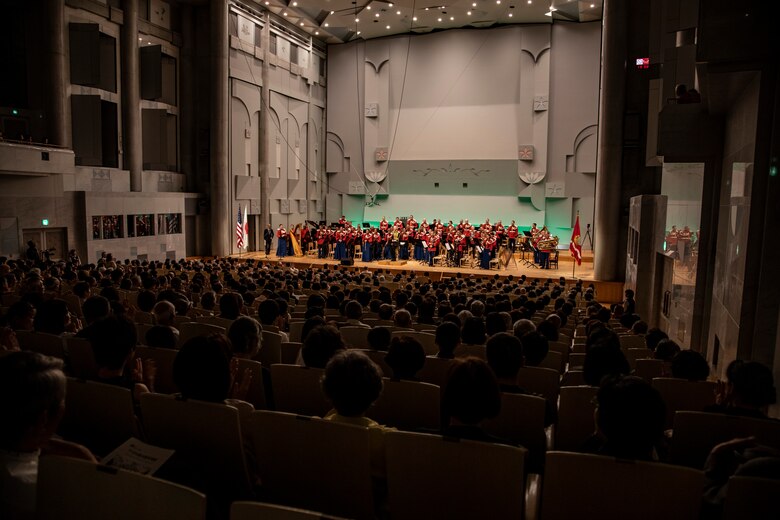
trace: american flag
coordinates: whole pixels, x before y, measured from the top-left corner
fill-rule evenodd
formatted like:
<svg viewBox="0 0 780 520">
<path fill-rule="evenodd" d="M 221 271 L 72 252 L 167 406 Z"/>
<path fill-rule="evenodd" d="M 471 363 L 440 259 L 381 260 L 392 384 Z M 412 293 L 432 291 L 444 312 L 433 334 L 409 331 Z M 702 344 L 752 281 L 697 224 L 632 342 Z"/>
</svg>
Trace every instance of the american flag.
<svg viewBox="0 0 780 520">
<path fill-rule="evenodd" d="M 236 246 L 239 250 L 244 247 L 244 228 L 242 218 L 241 208 L 240 204 L 237 215 L 236 234 Z"/>
</svg>

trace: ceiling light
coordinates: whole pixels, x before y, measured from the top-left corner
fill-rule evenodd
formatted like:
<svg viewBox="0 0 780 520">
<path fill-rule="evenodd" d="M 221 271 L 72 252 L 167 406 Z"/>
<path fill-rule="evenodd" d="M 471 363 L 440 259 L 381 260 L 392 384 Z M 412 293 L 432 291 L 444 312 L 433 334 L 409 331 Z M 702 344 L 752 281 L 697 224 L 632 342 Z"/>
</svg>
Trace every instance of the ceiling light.
<svg viewBox="0 0 780 520">
<path fill-rule="evenodd" d="M 387 4 L 390 6 L 388 7 L 393 7 L 394 4 L 392 3 Z"/>
<path fill-rule="evenodd" d="M 283 12 L 283 16 L 288 16 L 288 13 L 287 12 Z"/>
<path fill-rule="evenodd" d="M 454 17 L 452 15 L 450 18 L 451 21 L 454 21 Z"/>
<path fill-rule="evenodd" d="M 325 23 L 324 26 L 325 27 L 329 27 L 329 23 Z"/>
<path fill-rule="evenodd" d="M 359 23 L 360 20 L 358 19 L 360 18 L 356 18 L 355 21 L 355 23 Z"/>
<path fill-rule="evenodd" d="M 390 29 L 391 27 L 392 26 L 388 25 L 387 24 L 386 29 Z"/>
<path fill-rule="evenodd" d="M 371 10 L 371 6 L 369 4 L 366 8 L 367 10 Z"/>
<path fill-rule="evenodd" d="M 477 7 L 477 3 L 475 2 L 473 2 L 472 5 L 473 7 Z"/>
<path fill-rule="evenodd" d="M 514 15 L 511 13 L 509 13 L 508 16 L 511 17 Z"/>
<path fill-rule="evenodd" d="M 141 41 L 142 41 L 142 37 L 139 37 L 138 40 Z"/>
<path fill-rule="evenodd" d="M 378 18 L 380 15 L 380 13 L 376 13 L 375 16 L 376 17 Z"/>
<path fill-rule="evenodd" d="M 427 11 L 430 9 L 427 7 L 423 10 Z"/>
<path fill-rule="evenodd" d="M 360 35 L 361 33 L 361 31 L 357 31 L 357 35 Z"/>
<path fill-rule="evenodd" d="M 471 16 L 472 12 L 471 11 L 467 11 L 466 15 L 467 14 L 469 16 Z"/>
<path fill-rule="evenodd" d="M 300 26 L 304 26 L 304 22 L 300 22 L 299 26 L 300 24 Z"/>
<path fill-rule="evenodd" d="M 269 1 L 265 1 L 265 4 L 266 6 L 270 4 L 270 2 Z"/>
<path fill-rule="evenodd" d="M 397 11 L 396 13 L 397 15 L 401 15 L 401 11 Z"/>
<path fill-rule="evenodd" d="M 438 20 L 438 22 L 442 22 L 442 18 L 439 17 Z"/>
<path fill-rule="evenodd" d="M 291 4 L 294 6 L 297 6 L 298 5 L 297 1 L 295 1 Z"/>
<path fill-rule="evenodd" d="M 501 0 L 496 0 L 496 4 L 501 4 Z"/>
<path fill-rule="evenodd" d="M 590 4 L 590 8 L 594 8 L 595 6 L 595 4 Z"/>
<path fill-rule="evenodd" d="M 527 0 L 527 2 L 529 5 L 532 4 L 532 0 Z"/>
<path fill-rule="evenodd" d="M 413 21 L 417 21 L 417 17 L 415 17 L 417 16 L 413 17 L 412 21 L 413 19 Z"/>
</svg>

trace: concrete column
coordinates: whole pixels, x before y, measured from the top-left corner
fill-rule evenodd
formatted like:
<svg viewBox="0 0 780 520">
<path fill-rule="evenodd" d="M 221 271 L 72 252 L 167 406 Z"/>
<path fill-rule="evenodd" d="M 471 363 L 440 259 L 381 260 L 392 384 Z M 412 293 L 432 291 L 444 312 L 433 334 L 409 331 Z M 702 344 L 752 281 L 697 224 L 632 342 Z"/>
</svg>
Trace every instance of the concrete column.
<svg viewBox="0 0 780 520">
<path fill-rule="evenodd" d="M 123 0 L 122 5 L 124 14 L 121 35 L 121 71 L 123 135 L 123 159 L 122 168 L 129 171 L 131 191 L 138 192 L 142 191 L 142 174 L 143 158 L 141 120 L 139 59 L 138 32 L 139 0 Z"/>
<path fill-rule="evenodd" d="M 223 256 L 231 252 L 230 239 L 232 235 L 230 201 L 230 176 L 228 154 L 228 98 L 229 94 L 228 29 L 228 17 L 227 0 L 211 0 L 210 5 L 211 35 L 210 39 L 211 85 L 210 120 L 210 162 L 211 254 Z"/>
<path fill-rule="evenodd" d="M 48 131 L 46 137 L 50 143 L 70 148 L 72 144 L 72 131 L 68 106 L 70 100 L 67 94 L 66 74 L 65 37 L 66 25 L 64 11 L 64 0 L 47 0 L 45 7 L 46 14 L 47 30 L 49 37 L 47 52 L 48 56 L 49 88 L 46 103 L 46 112 Z"/>
<path fill-rule="evenodd" d="M 270 207 L 269 173 L 271 150 L 268 130 L 274 124 L 270 116 L 270 100 L 268 63 L 271 56 L 270 49 L 270 14 L 265 12 L 261 43 L 265 58 L 262 65 L 262 79 L 261 94 L 262 98 L 260 119 L 261 119 L 259 140 L 260 146 L 259 172 L 261 180 L 261 227 L 264 231 L 266 225 L 271 224 Z"/>
<path fill-rule="evenodd" d="M 604 0 L 603 14 L 601 67 L 599 111 L 599 131 L 595 202 L 594 237 L 594 273 L 597 280 L 613 281 L 618 278 L 620 260 L 625 257 L 625 252 L 618 250 L 621 217 L 620 212 L 622 162 L 623 119 L 625 95 L 626 51 L 627 36 L 626 29 L 626 9 L 624 0 Z"/>
<path fill-rule="evenodd" d="M 195 29 L 192 5 L 181 5 L 182 46 L 179 73 L 180 83 L 179 96 L 181 168 L 181 172 L 185 175 L 185 191 L 197 191 L 194 159 L 196 155 L 195 136 L 196 121 L 195 114 L 194 85 L 195 80 L 194 63 L 195 46 L 194 35 Z"/>
</svg>

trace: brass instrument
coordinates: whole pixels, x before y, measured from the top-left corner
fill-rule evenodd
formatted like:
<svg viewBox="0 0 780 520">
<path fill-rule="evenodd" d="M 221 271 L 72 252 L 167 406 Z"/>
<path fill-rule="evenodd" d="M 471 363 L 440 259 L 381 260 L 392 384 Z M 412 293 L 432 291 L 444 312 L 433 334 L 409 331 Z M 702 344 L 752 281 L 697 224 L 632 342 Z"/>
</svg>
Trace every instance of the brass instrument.
<svg viewBox="0 0 780 520">
<path fill-rule="evenodd" d="M 537 249 L 542 250 L 554 250 L 557 248 L 559 241 L 559 237 L 554 235 L 551 239 L 541 240 L 536 244 Z"/>
</svg>

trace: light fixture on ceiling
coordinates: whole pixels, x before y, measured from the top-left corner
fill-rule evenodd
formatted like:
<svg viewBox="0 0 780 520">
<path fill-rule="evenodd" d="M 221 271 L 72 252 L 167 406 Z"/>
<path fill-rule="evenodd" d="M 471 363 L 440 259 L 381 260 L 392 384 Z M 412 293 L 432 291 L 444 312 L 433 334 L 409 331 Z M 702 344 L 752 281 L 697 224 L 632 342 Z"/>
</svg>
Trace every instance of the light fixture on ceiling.
<svg viewBox="0 0 780 520">
<path fill-rule="evenodd" d="M 391 27 L 392 26 L 388 25 L 387 24 L 386 29 L 390 29 Z"/>
<path fill-rule="evenodd" d="M 357 35 L 360 35 L 361 33 L 361 31 L 357 31 Z"/>
<path fill-rule="evenodd" d="M 595 8 L 595 4 L 590 4 L 590 8 Z"/>
<path fill-rule="evenodd" d="M 296 2 L 295 0 L 292 4 L 293 6 L 297 6 L 298 4 L 297 0 Z"/>
<path fill-rule="evenodd" d="M 501 4 L 501 0 L 496 0 L 496 4 Z"/>
<path fill-rule="evenodd" d="M 375 16 L 376 17 L 378 18 L 380 15 L 380 13 L 376 13 Z"/>
<path fill-rule="evenodd" d="M 319 31 L 315 31 L 315 35 L 319 35 Z"/>
<path fill-rule="evenodd" d="M 355 23 L 359 23 L 360 20 L 358 19 L 360 18 L 356 18 L 355 21 Z"/>
<path fill-rule="evenodd" d="M 288 13 L 287 12 L 283 12 L 283 16 L 288 16 Z"/>
<path fill-rule="evenodd" d="M 472 5 L 472 7 L 477 7 L 477 3 L 475 2 L 473 2 Z"/>
<path fill-rule="evenodd" d="M 366 7 L 367 10 L 371 10 L 371 6 L 369 5 L 367 6 Z"/>
<path fill-rule="evenodd" d="M 454 16 L 451 16 L 450 19 L 452 21 L 454 21 Z"/>
<path fill-rule="evenodd" d="M 508 14 L 509 17 L 513 17 L 513 14 L 511 13 Z"/>
<path fill-rule="evenodd" d="M 329 23 L 325 23 L 324 26 L 325 27 L 329 27 Z"/>
<path fill-rule="evenodd" d="M 439 17 L 438 20 L 438 22 L 442 22 L 442 18 Z"/>
<path fill-rule="evenodd" d="M 419 19 L 416 17 L 417 16 L 413 17 L 413 19 L 411 20 L 416 21 Z"/>
<path fill-rule="evenodd" d="M 529 5 L 532 4 L 532 0 L 527 0 L 527 2 Z"/>
<path fill-rule="evenodd" d="M 299 25 L 303 27 L 304 26 L 304 22 L 300 22 Z"/>
<path fill-rule="evenodd" d="M 427 7 L 423 10 L 427 11 L 430 9 Z"/>
<path fill-rule="evenodd" d="M 393 3 L 389 3 L 388 5 L 389 7 L 393 7 L 394 4 Z"/>
<path fill-rule="evenodd" d="M 467 11 L 467 16 L 471 16 L 472 12 L 471 11 Z"/>
<path fill-rule="evenodd" d="M 335 11 L 330 11 L 330 15 L 334 15 L 335 13 Z M 529 0 L 529 4 L 530 2 L 530 0 Z"/>
<path fill-rule="evenodd" d="M 267 6 L 271 3 L 269 1 L 265 1 L 265 5 Z"/>
<path fill-rule="evenodd" d="M 396 12 L 397 15 L 401 15 L 401 11 L 400 10 Z"/>
</svg>

